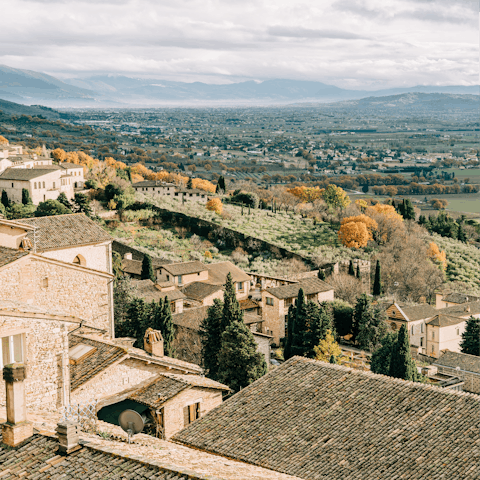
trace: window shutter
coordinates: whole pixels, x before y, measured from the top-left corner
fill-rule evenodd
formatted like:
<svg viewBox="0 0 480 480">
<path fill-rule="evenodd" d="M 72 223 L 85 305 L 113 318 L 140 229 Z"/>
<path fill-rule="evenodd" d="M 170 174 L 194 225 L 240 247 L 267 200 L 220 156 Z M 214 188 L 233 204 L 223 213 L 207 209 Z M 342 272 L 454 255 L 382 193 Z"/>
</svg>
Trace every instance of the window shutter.
<svg viewBox="0 0 480 480">
<path fill-rule="evenodd" d="M 189 407 L 187 406 L 183 408 L 184 418 L 184 426 L 185 426 L 189 425 L 190 421 L 189 412 Z"/>
</svg>

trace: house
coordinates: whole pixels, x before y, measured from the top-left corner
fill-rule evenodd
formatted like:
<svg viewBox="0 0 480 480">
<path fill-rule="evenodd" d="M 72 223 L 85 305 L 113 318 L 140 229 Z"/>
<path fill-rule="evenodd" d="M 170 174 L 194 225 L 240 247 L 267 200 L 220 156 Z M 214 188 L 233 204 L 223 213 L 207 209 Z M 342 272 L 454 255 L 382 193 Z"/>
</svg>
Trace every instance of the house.
<svg viewBox="0 0 480 480">
<path fill-rule="evenodd" d="M 463 390 L 473 393 L 480 394 L 480 357 L 475 355 L 471 355 L 452 351 L 444 350 L 439 357 L 433 364 L 437 368 L 440 373 L 459 376 L 464 381 Z"/>
<path fill-rule="evenodd" d="M 164 373 L 152 378 L 123 393 L 105 398 L 99 402 L 97 415 L 99 419 L 113 424 L 118 425 L 118 418 L 122 411 L 129 409 L 134 410 L 150 419 L 154 429 L 153 433 L 159 438 L 169 439 L 176 433 L 222 403 L 223 393 L 227 393 L 231 390 L 228 386 L 198 375 L 187 375 Z"/>
<path fill-rule="evenodd" d="M 180 188 L 171 183 L 167 183 L 160 181 L 156 181 L 144 180 L 146 181 L 137 182 L 132 185 L 135 191 L 146 195 L 159 196 L 163 196 L 171 198 L 175 198 L 183 202 L 186 201 L 194 201 L 207 204 L 206 203 L 208 199 L 207 192 L 197 189 Z"/>
<path fill-rule="evenodd" d="M 317 278 L 306 278 L 296 283 L 262 290 L 262 301 L 261 303 L 264 332 L 273 336 L 273 340 L 276 345 L 280 345 L 280 339 L 285 337 L 287 325 L 286 318 L 288 314 L 288 309 L 296 300 L 299 290 L 303 289 L 307 302 L 309 300 L 318 302 L 334 300 L 334 291 L 332 287 L 323 281 Z"/>
<path fill-rule="evenodd" d="M 208 280 L 208 269 L 202 262 L 198 261 L 189 261 L 191 262 L 172 263 L 160 266 L 157 270 L 157 282 L 172 282 L 178 286 L 183 286 L 195 281 L 204 281 Z"/>
<path fill-rule="evenodd" d="M 426 329 L 426 333 L 425 337 L 426 341 L 425 353 L 433 357 L 438 357 L 441 351 L 448 349 L 456 352 L 460 351 L 460 343 L 462 339 L 462 335 L 465 330 L 466 319 L 464 318 L 449 315 L 439 314 L 425 321 Z"/>
<path fill-rule="evenodd" d="M 479 396 L 393 378 L 300 357 L 293 357 L 174 436 L 173 441 L 198 450 L 224 456 L 308 480 L 341 480 L 407 478 L 476 478 L 478 473 L 480 427 L 478 422 Z"/>
<path fill-rule="evenodd" d="M 36 205 L 47 200 L 56 200 L 61 193 L 65 193 L 68 199 L 74 198 L 74 178 L 66 170 L 56 166 L 46 166 L 42 168 L 7 168 L 4 172 L 0 174 L 0 190 L 4 190 L 7 194 L 10 201 L 17 203 L 22 203 L 22 192 L 24 189 L 28 190 L 33 204 Z"/>
<path fill-rule="evenodd" d="M 179 313 L 183 312 L 185 295 L 182 291 L 178 290 L 173 283 L 167 284 L 156 284 L 147 278 L 146 280 L 132 280 L 132 285 L 135 290 L 135 297 L 142 298 L 149 303 L 153 301 L 157 303 L 162 299 L 168 298 L 170 305 L 171 313 Z"/>
<path fill-rule="evenodd" d="M 439 309 L 463 304 L 466 303 L 480 301 L 480 297 L 461 293 L 450 293 L 445 295 L 441 293 L 436 293 L 436 303 L 435 308 Z"/>
</svg>

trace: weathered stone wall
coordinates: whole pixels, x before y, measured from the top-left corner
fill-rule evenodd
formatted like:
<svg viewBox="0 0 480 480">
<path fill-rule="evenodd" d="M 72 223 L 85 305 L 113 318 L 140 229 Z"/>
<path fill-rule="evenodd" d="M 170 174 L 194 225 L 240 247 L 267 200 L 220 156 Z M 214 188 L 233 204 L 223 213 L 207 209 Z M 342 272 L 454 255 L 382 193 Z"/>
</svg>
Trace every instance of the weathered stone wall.
<svg viewBox="0 0 480 480">
<path fill-rule="evenodd" d="M 87 324 L 107 331 L 111 335 L 111 317 L 113 310 L 108 282 L 110 278 L 102 276 L 76 266 L 58 265 L 52 262 L 27 257 L 0 271 L 0 300 L 14 300 L 85 319 Z"/>
<path fill-rule="evenodd" d="M 181 360 L 201 366 L 202 362 L 201 347 L 201 338 L 198 331 L 177 325 L 174 325 L 175 331 L 174 339 L 172 345 L 174 349 L 175 357 Z"/>
<path fill-rule="evenodd" d="M 0 338 L 21 333 L 24 337 L 24 362 L 27 368 L 27 377 L 25 381 L 26 402 L 28 407 L 38 407 L 51 410 L 55 410 L 65 402 L 68 402 L 68 389 L 69 383 L 67 323 L 24 317 L 0 316 Z M 5 405 L 5 384 L 2 379 L 0 383 L 0 404 Z"/>
<path fill-rule="evenodd" d="M 270 346 L 271 338 L 269 337 L 264 336 L 255 332 L 252 332 L 254 336 L 256 344 L 257 344 L 257 351 L 262 354 L 263 354 L 268 367 L 270 366 Z"/>
<path fill-rule="evenodd" d="M 65 248 L 57 250 L 42 252 L 41 255 L 50 258 L 70 263 L 74 261 L 75 257 L 79 254 L 85 261 L 85 263 L 81 263 L 82 266 L 106 272 L 111 273 L 111 269 L 109 255 L 109 242 L 98 245 L 92 245 L 80 246 L 69 248 Z"/>
<path fill-rule="evenodd" d="M 200 417 L 204 415 L 209 411 L 222 403 L 222 395 L 221 391 L 210 389 L 205 389 L 196 387 L 192 387 L 179 393 L 174 398 L 164 403 L 165 434 L 166 440 L 185 427 L 184 412 L 184 407 L 196 403 L 200 403 Z"/>
</svg>

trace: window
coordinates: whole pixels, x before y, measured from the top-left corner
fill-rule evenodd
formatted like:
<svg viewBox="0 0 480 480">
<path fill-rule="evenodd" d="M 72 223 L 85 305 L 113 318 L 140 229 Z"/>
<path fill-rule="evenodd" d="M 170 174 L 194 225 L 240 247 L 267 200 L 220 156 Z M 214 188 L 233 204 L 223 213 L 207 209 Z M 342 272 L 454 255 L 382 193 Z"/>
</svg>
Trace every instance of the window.
<svg viewBox="0 0 480 480">
<path fill-rule="evenodd" d="M 178 278 L 178 284 L 181 285 L 183 281 L 182 276 L 183 275 L 179 275 Z"/>
<path fill-rule="evenodd" d="M 77 255 L 74 259 L 72 263 L 79 265 L 84 266 L 86 265 L 86 261 L 84 257 L 81 255 Z"/>
<path fill-rule="evenodd" d="M 166 277 L 167 281 L 170 281 L 170 277 L 167 273 Z"/>
<path fill-rule="evenodd" d="M 14 183 L 12 181 L 12 188 L 14 188 Z"/>
<path fill-rule="evenodd" d="M 172 302 L 170 303 L 171 313 L 175 313 L 176 311 L 176 303 L 174 302 Z"/>
<path fill-rule="evenodd" d="M 421 337 L 420 340 L 420 346 L 423 347 L 424 339 L 424 337 Z"/>
<path fill-rule="evenodd" d="M 44 288 L 48 288 L 48 279 L 46 276 L 42 281 L 42 287 Z"/>
<path fill-rule="evenodd" d="M 45 182 L 41 182 L 43 183 L 43 188 L 45 188 Z"/>
<path fill-rule="evenodd" d="M 435 349 L 433 344 L 431 347 L 431 353 L 435 353 Z"/>
<path fill-rule="evenodd" d="M 38 183 L 34 182 L 34 189 L 37 189 L 37 184 Z"/>
<path fill-rule="evenodd" d="M 55 188 L 55 182 L 53 182 L 53 188 Z"/>
<path fill-rule="evenodd" d="M 183 410 L 184 410 L 184 425 L 186 426 L 188 425 L 200 417 L 200 403 L 198 402 L 191 405 L 185 406 Z"/>
<path fill-rule="evenodd" d="M 414 335 L 414 327 L 412 324 L 411 331 L 411 335 Z"/>
<path fill-rule="evenodd" d="M 238 291 L 243 291 L 244 289 L 244 282 L 237 282 L 237 287 Z"/>
<path fill-rule="evenodd" d="M 423 322 L 420 327 L 421 327 L 421 333 L 424 333 L 424 327 Z"/>
<path fill-rule="evenodd" d="M 436 339 L 435 338 L 435 331 L 432 331 L 432 340 Z"/>
<path fill-rule="evenodd" d="M 456 335 L 459 336 L 460 334 L 460 330 L 458 327 L 456 330 Z"/>
<path fill-rule="evenodd" d="M 0 346 L 1 354 L 0 360 L 2 369 L 6 365 L 13 363 L 24 363 L 24 356 L 23 352 L 24 346 L 24 341 L 23 334 L 14 335 L 1 338 Z"/>
<path fill-rule="evenodd" d="M 393 323 L 392 321 L 391 326 L 392 330 L 396 330 L 397 328 L 397 327 L 396 323 Z"/>
<path fill-rule="evenodd" d="M 274 305 L 274 299 L 271 297 L 266 297 L 266 305 L 274 306 L 272 305 Z"/>
</svg>

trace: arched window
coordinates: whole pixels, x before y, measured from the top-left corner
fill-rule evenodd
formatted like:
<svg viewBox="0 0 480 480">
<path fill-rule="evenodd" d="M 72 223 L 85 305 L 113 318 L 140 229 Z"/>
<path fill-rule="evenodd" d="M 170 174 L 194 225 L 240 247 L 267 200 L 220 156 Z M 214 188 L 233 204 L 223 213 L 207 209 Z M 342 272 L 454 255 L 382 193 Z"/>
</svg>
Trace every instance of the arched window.
<svg viewBox="0 0 480 480">
<path fill-rule="evenodd" d="M 34 182 L 34 189 L 37 189 L 37 184 L 38 183 Z"/>
<path fill-rule="evenodd" d="M 78 255 L 74 258 L 73 263 L 75 264 L 83 266 L 86 266 L 86 262 L 85 258 L 81 255 Z"/>
<path fill-rule="evenodd" d="M 392 330 L 396 330 L 397 328 L 397 327 L 396 323 L 392 322 L 391 325 Z"/>
</svg>

